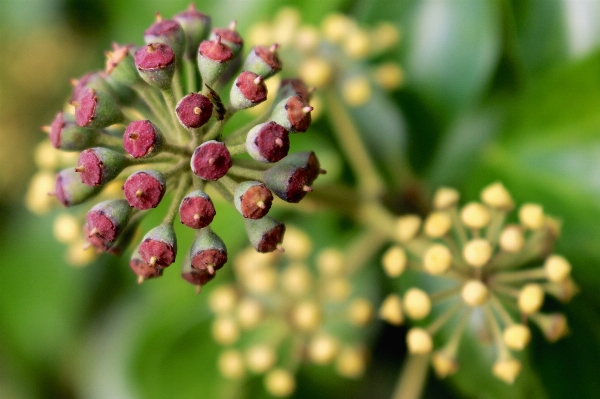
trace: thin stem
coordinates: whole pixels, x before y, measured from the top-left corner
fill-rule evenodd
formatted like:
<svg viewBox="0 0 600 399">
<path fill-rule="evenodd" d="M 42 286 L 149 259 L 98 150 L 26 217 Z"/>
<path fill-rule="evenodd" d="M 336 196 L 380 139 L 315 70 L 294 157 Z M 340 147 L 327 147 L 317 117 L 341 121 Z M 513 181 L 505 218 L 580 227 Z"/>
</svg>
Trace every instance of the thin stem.
<svg viewBox="0 0 600 399">
<path fill-rule="evenodd" d="M 263 171 L 252 170 L 239 166 L 234 165 L 229 169 L 228 173 L 230 173 L 233 175 L 253 180 L 259 181 L 263 181 Z"/>
<path fill-rule="evenodd" d="M 489 303 L 483 306 L 483 307 L 489 327 L 492 332 L 497 348 L 499 358 L 504 358 L 509 355 L 508 351 L 504 343 L 504 342 L 499 324 L 492 311 L 490 304 Z"/>
<path fill-rule="evenodd" d="M 336 94 L 333 90 L 326 90 L 325 95 L 330 111 L 328 115 L 333 126 L 333 130 L 339 144 L 342 148 L 359 183 L 359 189 L 364 196 L 377 197 L 384 191 L 384 185 L 366 148 L 362 141 L 353 121 Z"/>
<path fill-rule="evenodd" d="M 227 175 L 220 177 L 219 181 L 227 188 L 230 193 L 234 193 L 238 185 L 238 183 Z"/>
<path fill-rule="evenodd" d="M 196 69 L 197 71 L 196 63 L 192 60 L 185 54 L 183 58 L 187 76 L 187 93 L 198 92 Z"/>
<path fill-rule="evenodd" d="M 207 182 L 211 185 L 211 186 L 215 188 L 218 193 L 227 201 L 231 203 L 233 202 L 233 196 L 232 194 L 224 184 L 220 181 L 221 179 L 220 180 Z"/>
<path fill-rule="evenodd" d="M 430 299 L 432 303 L 441 302 L 457 294 L 461 290 L 462 286 L 460 285 L 458 286 L 449 288 L 435 293 L 430 295 Z"/>
<path fill-rule="evenodd" d="M 430 335 L 434 335 L 439 329 L 463 307 L 463 304 L 459 301 L 446 310 L 431 324 L 427 327 L 427 331 Z"/>
<path fill-rule="evenodd" d="M 429 358 L 429 355 L 408 355 L 402 367 L 394 393 L 392 395 L 392 399 L 417 399 L 421 397 L 427 378 Z"/>
<path fill-rule="evenodd" d="M 185 174 L 178 187 L 175 193 L 169 208 L 163 220 L 163 223 L 172 225 L 175 217 L 178 211 L 181 201 L 185 195 L 190 185 L 190 178 L 189 174 Z"/>
<path fill-rule="evenodd" d="M 263 170 L 263 171 L 268 169 L 272 167 L 272 164 L 263 162 L 257 161 L 253 159 L 235 158 L 232 160 L 234 165 L 247 168 L 248 169 Z"/>
<path fill-rule="evenodd" d="M 185 156 L 190 157 L 192 154 L 191 150 L 186 146 L 182 146 L 180 145 L 163 142 L 162 145 L 161 149 L 167 152 L 174 154 L 182 155 Z"/>
<path fill-rule="evenodd" d="M 172 82 L 173 82 L 172 86 L 173 94 L 175 99 L 181 99 L 183 96 L 183 83 L 182 81 L 183 75 L 181 72 L 181 64 L 179 64 L 177 68 L 175 70 Z"/>
<path fill-rule="evenodd" d="M 233 145 L 245 142 L 248 131 L 257 125 L 264 122 L 268 119 L 271 114 L 272 110 L 270 109 L 262 115 L 256 118 L 250 122 L 239 128 L 225 137 L 224 142 L 229 145 Z"/>
<path fill-rule="evenodd" d="M 123 144 L 123 142 L 120 138 L 103 133 L 99 133 L 94 136 L 94 144 L 98 146 L 109 146 L 122 148 Z"/>
<path fill-rule="evenodd" d="M 168 132 L 172 127 L 170 123 L 164 116 L 168 111 L 166 105 L 161 98 L 157 96 L 156 89 L 146 84 L 140 84 L 133 87 L 138 94 L 145 102 L 150 109 L 153 115 L 153 118 L 157 118 L 159 120 L 151 120 L 151 121 L 160 125 L 163 132 Z"/>
<path fill-rule="evenodd" d="M 189 165 L 188 161 L 184 159 L 185 160 L 182 160 L 170 169 L 169 169 L 163 173 L 163 175 L 166 179 L 175 176 L 181 172 L 189 167 Z"/>
<path fill-rule="evenodd" d="M 172 88 L 164 90 L 160 90 L 168 106 L 168 110 L 167 111 L 170 116 L 172 123 L 172 128 L 177 132 L 178 142 L 183 143 L 186 139 L 188 133 L 179 122 L 175 111 L 176 107 L 176 100 Z"/>
<path fill-rule="evenodd" d="M 546 278 L 546 273 L 543 267 L 542 268 L 522 270 L 515 271 L 511 271 L 496 273 L 493 276 L 493 280 L 497 282 L 517 282 L 525 280 L 542 279 Z"/>
<path fill-rule="evenodd" d="M 490 302 L 492 307 L 501 317 L 503 321 L 506 326 L 514 325 L 514 321 L 510 315 L 502 305 L 496 295 L 491 294 L 490 297 Z"/>
<path fill-rule="evenodd" d="M 245 143 L 240 144 L 226 147 L 231 155 L 235 155 L 247 153 L 246 147 Z"/>
<path fill-rule="evenodd" d="M 381 248 L 387 241 L 387 237 L 380 232 L 371 228 L 366 230 L 352 242 L 346 254 L 346 258 L 345 265 L 347 273 L 350 274 L 354 272 L 367 264 L 367 263 Z"/>
<path fill-rule="evenodd" d="M 224 125 L 224 121 L 216 121 L 204 136 L 203 140 L 206 141 L 215 139 L 221 135 Z"/>
<path fill-rule="evenodd" d="M 453 332 L 444 349 L 451 357 L 455 357 L 457 352 L 462 334 L 470 318 L 472 311 L 471 307 L 464 312 L 459 321 L 458 324 Z"/>
</svg>

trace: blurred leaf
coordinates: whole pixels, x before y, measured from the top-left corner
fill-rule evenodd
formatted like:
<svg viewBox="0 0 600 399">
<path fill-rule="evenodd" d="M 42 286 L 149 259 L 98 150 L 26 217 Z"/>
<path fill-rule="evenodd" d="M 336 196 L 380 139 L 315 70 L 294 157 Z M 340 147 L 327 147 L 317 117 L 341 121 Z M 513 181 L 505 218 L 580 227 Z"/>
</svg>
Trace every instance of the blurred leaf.
<svg viewBox="0 0 600 399">
<path fill-rule="evenodd" d="M 408 32 L 405 44 L 406 50 L 402 62 L 406 69 L 407 85 L 433 101 L 444 113 L 452 115 L 475 102 L 483 93 L 492 74 L 499 56 L 501 36 L 499 12 L 496 2 L 483 2 L 475 0 L 452 2 L 428 0 L 419 3 L 414 10 L 414 14 L 404 30 Z"/>
</svg>

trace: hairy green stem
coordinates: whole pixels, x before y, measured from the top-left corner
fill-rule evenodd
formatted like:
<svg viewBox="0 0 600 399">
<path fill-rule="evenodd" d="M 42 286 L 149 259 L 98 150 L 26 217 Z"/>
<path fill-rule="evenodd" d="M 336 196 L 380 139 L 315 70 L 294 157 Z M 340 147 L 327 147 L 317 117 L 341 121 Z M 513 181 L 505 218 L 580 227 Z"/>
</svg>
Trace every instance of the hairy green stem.
<svg viewBox="0 0 600 399">
<path fill-rule="evenodd" d="M 392 399 L 417 399 L 421 397 L 427 378 L 429 358 L 429 355 L 408 355 L 402 367 L 397 384 L 392 396 Z"/>
</svg>

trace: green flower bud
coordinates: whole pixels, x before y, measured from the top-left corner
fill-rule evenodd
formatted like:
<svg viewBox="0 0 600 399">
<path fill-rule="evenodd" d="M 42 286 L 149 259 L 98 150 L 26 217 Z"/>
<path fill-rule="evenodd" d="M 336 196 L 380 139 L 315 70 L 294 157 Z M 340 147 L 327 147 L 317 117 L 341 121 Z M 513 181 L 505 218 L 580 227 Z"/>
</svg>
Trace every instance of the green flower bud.
<svg viewBox="0 0 600 399">
<path fill-rule="evenodd" d="M 185 54 L 189 59 L 193 59 L 196 55 L 200 42 L 207 37 L 210 30 L 211 22 L 211 18 L 208 16 L 198 11 L 193 3 L 186 10 L 174 16 L 173 19 L 179 23 L 184 33 L 186 40 L 186 47 Z"/>
<path fill-rule="evenodd" d="M 127 160 L 121 153 L 101 147 L 95 147 L 82 152 L 79 158 L 78 165 L 75 171 L 79 173 L 82 182 L 90 186 L 95 186 L 102 185 L 115 178 L 127 165 Z"/>
<path fill-rule="evenodd" d="M 259 219 L 265 216 L 271 208 L 273 197 L 271 191 L 262 183 L 255 181 L 246 181 L 239 184 L 236 188 L 234 194 L 234 203 L 237 210 L 246 218 L 255 219 Z"/>
<path fill-rule="evenodd" d="M 149 84 L 162 90 L 166 90 L 170 88 L 175 69 L 175 55 L 173 51 L 168 45 L 161 43 L 152 43 L 137 50 L 134 57 L 136 67 L 141 77 Z"/>
<path fill-rule="evenodd" d="M 97 194 L 101 190 L 102 186 L 92 186 L 82 183 L 81 179 L 78 173 L 73 170 L 73 168 L 68 168 L 57 173 L 55 183 L 55 189 L 54 193 L 59 201 L 66 207 L 77 205 L 83 202 Z"/>
<path fill-rule="evenodd" d="M 249 71 L 261 76 L 266 79 L 280 71 L 282 68 L 282 64 L 276 52 L 277 48 L 277 44 L 273 44 L 271 47 L 261 46 L 255 46 L 248 55 L 245 61 L 242 70 Z"/>
<path fill-rule="evenodd" d="M 308 174 L 306 169 L 298 166 L 282 163 L 278 163 L 271 168 L 264 172 L 263 176 L 266 186 L 270 189 L 280 198 L 287 202 L 296 203 L 300 201 L 306 194 L 312 190 L 308 185 Z"/>
<path fill-rule="evenodd" d="M 193 243 L 190 252 L 191 265 L 196 270 L 212 274 L 223 266 L 227 261 L 227 250 L 225 245 L 221 238 L 210 229 L 210 227 L 206 227 L 199 230 L 199 234 Z"/>
<path fill-rule="evenodd" d="M 86 88 L 77 93 L 78 99 L 71 101 L 71 105 L 75 106 L 75 118 L 77 125 L 90 128 L 103 128 L 123 121 L 124 117 L 115 100 L 107 93 L 90 88 Z"/>
<path fill-rule="evenodd" d="M 265 216 L 260 219 L 244 219 L 247 234 L 251 244 L 258 252 L 265 253 L 272 252 L 277 249 L 282 251 L 283 247 L 281 245 L 285 232 L 285 225 L 277 220 L 268 216 Z"/>
<path fill-rule="evenodd" d="M 149 231 L 144 237 L 139 247 L 139 253 L 145 262 L 154 267 L 167 267 L 175 261 L 177 250 L 177 241 L 175 232 L 171 224 L 167 223 L 163 223 Z"/>
</svg>

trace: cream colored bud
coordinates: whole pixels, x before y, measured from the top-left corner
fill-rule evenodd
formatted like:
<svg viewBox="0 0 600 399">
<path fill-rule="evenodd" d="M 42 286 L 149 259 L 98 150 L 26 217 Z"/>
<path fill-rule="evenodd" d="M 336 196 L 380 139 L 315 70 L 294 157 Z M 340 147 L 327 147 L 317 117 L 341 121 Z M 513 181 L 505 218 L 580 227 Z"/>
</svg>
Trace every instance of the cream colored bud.
<svg viewBox="0 0 600 399">
<path fill-rule="evenodd" d="M 318 47 L 320 41 L 320 37 L 319 33 L 317 29 L 311 26 L 303 26 L 298 29 L 296 36 L 295 42 L 296 46 L 302 51 L 307 52 L 311 52 Z"/>
<path fill-rule="evenodd" d="M 251 329 L 257 326 L 262 318 L 263 312 L 263 308 L 259 301 L 252 298 L 246 297 L 241 300 L 237 308 L 237 315 L 238 321 L 241 327 L 245 329 Z"/>
<path fill-rule="evenodd" d="M 249 31 L 245 39 L 252 45 L 262 45 L 265 43 L 270 43 L 274 41 L 272 37 L 273 30 L 270 24 L 265 22 L 260 23 L 256 23 L 251 26 Z"/>
<path fill-rule="evenodd" d="M 272 368 L 276 361 L 276 356 L 275 352 L 271 346 L 264 344 L 259 344 L 251 347 L 245 352 L 245 356 L 246 364 L 248 368 L 252 373 L 259 374 L 265 373 L 267 371 Z"/>
<path fill-rule="evenodd" d="M 367 57 L 370 53 L 373 47 L 371 42 L 371 38 L 369 34 L 365 30 L 360 28 L 355 29 L 346 33 L 343 43 L 343 48 L 346 53 L 350 58 L 357 59 L 361 59 Z"/>
<path fill-rule="evenodd" d="M 401 36 L 400 30 L 394 24 L 387 22 L 382 22 L 374 29 L 373 34 L 375 44 L 379 50 L 386 50 L 391 48 L 398 44 L 400 40 Z"/>
<path fill-rule="evenodd" d="M 405 292 L 403 301 L 405 313 L 411 318 L 417 320 L 421 319 L 425 317 L 430 314 L 431 308 L 431 301 L 428 295 L 423 291 L 417 288 L 411 288 Z"/>
<path fill-rule="evenodd" d="M 471 202 L 463 207 L 461 211 L 461 220 L 467 227 L 475 229 L 480 229 L 487 226 L 489 224 L 491 217 L 489 210 L 486 206 L 480 203 L 475 202 Z"/>
<path fill-rule="evenodd" d="M 425 221 L 424 226 L 424 231 L 427 236 L 433 238 L 439 238 L 445 236 L 449 232 L 452 225 L 452 221 L 449 215 L 445 212 L 441 211 L 437 211 L 430 214 Z"/>
<path fill-rule="evenodd" d="M 210 294 L 209 299 L 209 306 L 215 314 L 222 314 L 232 312 L 236 304 L 237 300 L 237 294 L 234 286 L 230 284 L 226 284 L 215 288 Z"/>
<path fill-rule="evenodd" d="M 53 204 L 58 204 L 58 201 L 52 196 L 48 194 L 53 192 L 55 187 L 55 175 L 49 172 L 37 172 L 32 178 L 30 182 L 26 196 L 26 205 L 29 210 L 37 214 L 45 214 L 52 208 Z"/>
<path fill-rule="evenodd" d="M 306 265 L 299 263 L 288 266 L 281 274 L 281 283 L 284 289 L 290 294 L 294 296 L 302 296 L 310 289 L 312 282 L 312 277 L 311 273 Z M 287 246 L 286 251 L 287 253 Z"/>
<path fill-rule="evenodd" d="M 462 290 L 461 295 L 463 300 L 468 306 L 475 307 L 483 305 L 487 301 L 489 292 L 487 286 L 482 282 L 478 280 L 470 280 L 464 284 Z"/>
<path fill-rule="evenodd" d="M 433 348 L 433 343 L 431 335 L 424 329 L 416 327 L 412 327 L 408 332 L 406 338 L 407 346 L 410 353 L 415 354 L 427 354 L 431 352 Z"/>
<path fill-rule="evenodd" d="M 482 239 L 475 239 L 468 242 L 463 249 L 463 256 L 465 260 L 470 266 L 477 267 L 482 267 L 488 263 L 491 258 L 492 254 L 492 247 L 488 240 Z"/>
<path fill-rule="evenodd" d="M 299 67 L 298 72 L 303 81 L 309 86 L 321 88 L 327 85 L 331 79 L 332 73 L 332 69 L 329 63 L 324 59 L 314 57 L 316 58 L 310 58 L 304 61 Z"/>
<path fill-rule="evenodd" d="M 372 319 L 373 315 L 373 307 L 370 301 L 365 298 L 355 298 L 350 304 L 348 308 L 347 313 L 348 318 L 352 324 L 359 326 L 364 326 L 368 324 Z"/>
<path fill-rule="evenodd" d="M 505 359 L 496 361 L 493 366 L 493 373 L 496 377 L 505 382 L 509 384 L 512 384 L 520 372 L 522 366 L 521 362 L 515 359 Z"/>
<path fill-rule="evenodd" d="M 404 82 L 404 71 L 397 63 L 393 62 L 388 62 L 382 64 L 375 69 L 373 75 L 374 80 L 385 90 L 393 90 L 399 88 Z"/>
<path fill-rule="evenodd" d="M 515 253 L 520 251 L 524 248 L 525 240 L 524 235 L 521 226 L 512 224 L 514 225 L 508 225 L 503 229 L 499 239 L 499 245 L 501 249 L 507 252 L 511 253 Z"/>
<path fill-rule="evenodd" d="M 438 189 L 434 195 L 433 203 L 435 209 L 444 210 L 456 206 L 460 198 L 458 191 L 452 188 L 443 187 Z"/>
<path fill-rule="evenodd" d="M 407 258 L 406 253 L 402 247 L 396 246 L 392 246 L 385 252 L 382 258 L 382 264 L 385 272 L 388 276 L 393 278 L 398 276 L 403 273 L 406 267 L 407 263 Z"/>
<path fill-rule="evenodd" d="M 531 283 L 524 286 L 521 290 L 518 297 L 518 306 L 521 312 L 528 315 L 538 312 L 542 305 L 544 300 L 544 292 L 542 288 L 539 284 Z"/>
<path fill-rule="evenodd" d="M 550 342 L 555 342 L 568 334 L 569 330 L 568 323 L 565 315 L 560 313 L 544 314 L 539 313 L 531 316 L 532 319 L 542 331 L 546 339 Z"/>
<path fill-rule="evenodd" d="M 421 226 L 421 219 L 416 215 L 407 215 L 398 218 L 396 224 L 396 239 L 401 243 L 405 243 L 413 239 L 417 234 Z"/>
<path fill-rule="evenodd" d="M 80 239 L 81 235 L 82 227 L 76 217 L 70 214 L 66 213 L 62 213 L 55 218 L 53 225 L 53 232 L 55 237 L 59 242 L 64 243 L 71 243 Z"/>
<path fill-rule="evenodd" d="M 354 29 L 356 25 L 354 21 L 342 14 L 337 13 L 333 13 L 326 16 L 322 23 L 322 29 L 324 37 L 329 41 L 333 43 L 342 43 L 345 38 L 347 37 L 348 33 Z"/>
<path fill-rule="evenodd" d="M 404 322 L 404 317 L 402 307 L 401 299 L 398 295 L 394 294 L 389 294 L 385 299 L 382 304 L 379 310 L 379 317 L 389 323 L 393 325 L 400 325 Z"/>
<path fill-rule="evenodd" d="M 450 355 L 444 351 L 440 350 L 435 352 L 432 357 L 432 366 L 436 374 L 440 378 L 444 378 L 450 375 L 455 373 L 458 369 L 458 364 L 455 357 Z"/>
<path fill-rule="evenodd" d="M 268 268 L 263 268 L 257 269 L 252 273 L 248 273 L 242 281 L 244 285 L 248 292 L 258 294 L 265 294 L 271 292 L 275 287 L 277 283 L 277 272 L 271 268 Z"/>
<path fill-rule="evenodd" d="M 285 235 L 284 237 L 283 246 L 285 249 L 285 254 L 289 259 L 296 260 L 303 260 L 307 258 L 312 249 L 312 243 L 310 237 L 302 231 L 292 226 L 286 227 Z"/>
<path fill-rule="evenodd" d="M 322 333 L 313 337 L 310 342 L 308 348 L 308 353 L 312 362 L 322 365 L 331 363 L 337 354 L 339 349 L 339 343 L 337 339 L 330 335 Z"/>
<path fill-rule="evenodd" d="M 321 274 L 329 276 L 335 276 L 341 274 L 344 270 L 344 257 L 341 251 L 333 248 L 329 248 L 324 250 L 319 253 L 316 259 L 316 264 L 318 269 Z"/>
<path fill-rule="evenodd" d="M 98 257 L 97 252 L 92 249 L 88 247 L 88 244 L 86 240 L 81 238 L 68 246 L 67 251 L 66 258 L 68 263 L 74 266 L 84 266 L 90 263 Z"/>
<path fill-rule="evenodd" d="M 225 377 L 229 379 L 238 379 L 242 378 L 245 374 L 245 370 L 243 358 L 242 354 L 236 350 L 231 349 L 225 351 L 221 353 L 218 359 L 218 368 L 221 374 Z"/>
<path fill-rule="evenodd" d="M 331 280 L 326 282 L 323 288 L 324 292 L 324 297 L 330 300 L 338 302 L 342 302 L 346 300 L 349 296 L 351 292 L 351 286 L 349 281 L 345 278 L 335 278 Z"/>
<path fill-rule="evenodd" d="M 39 143 L 36 148 L 34 154 L 34 161 L 39 169 L 52 172 L 59 168 L 61 164 L 60 155 L 60 151 L 54 148 L 51 142 L 46 140 Z"/>
<path fill-rule="evenodd" d="M 121 179 L 117 179 L 110 182 L 106 185 L 102 191 L 102 195 L 108 197 L 115 197 L 119 196 L 123 194 L 123 186 L 125 181 Z"/>
<path fill-rule="evenodd" d="M 544 264 L 544 269 L 547 277 L 549 281 L 556 282 L 562 282 L 566 280 L 569 276 L 571 271 L 571 266 L 569 262 L 563 256 L 554 254 L 549 256 L 546 260 Z"/>
<path fill-rule="evenodd" d="M 481 198 L 482 202 L 491 207 L 496 208 L 507 211 L 511 210 L 514 206 L 513 200 L 510 194 L 506 188 L 500 182 L 496 182 L 484 188 L 481 193 Z"/>
<path fill-rule="evenodd" d="M 336 364 L 335 367 L 338 374 L 344 377 L 356 379 L 361 377 L 365 371 L 366 363 L 366 354 L 364 349 L 360 347 L 347 347 L 342 349 L 336 360 Z"/>
<path fill-rule="evenodd" d="M 297 305 L 294 309 L 292 315 L 293 321 L 295 326 L 301 330 L 306 331 L 314 331 L 319 325 L 321 321 L 321 312 L 317 304 L 313 302 L 306 301 Z"/>
<path fill-rule="evenodd" d="M 520 324 L 514 324 L 509 326 L 504 330 L 503 334 L 503 338 L 504 342 L 510 349 L 517 350 L 523 350 L 527 345 L 530 341 L 531 337 L 531 333 L 529 329 L 526 325 Z"/>
<path fill-rule="evenodd" d="M 283 397 L 291 395 L 295 391 L 296 387 L 296 382 L 294 377 L 291 372 L 285 369 L 274 369 L 266 375 L 264 382 L 266 390 L 272 395 L 278 397 Z"/>
<path fill-rule="evenodd" d="M 446 246 L 442 244 L 432 244 L 427 250 L 424 255 L 423 260 L 423 265 L 426 272 L 433 275 L 439 275 L 443 274 L 451 267 L 452 263 L 452 254 Z"/>
<path fill-rule="evenodd" d="M 293 42 L 296 31 L 301 21 L 301 16 L 298 10 L 292 7 L 285 7 L 278 12 L 274 21 L 274 27 L 273 36 L 276 42 L 282 46 L 286 46 Z"/>
<path fill-rule="evenodd" d="M 228 345 L 233 343 L 237 341 L 239 337 L 239 329 L 237 324 L 233 318 L 228 316 L 220 316 L 213 322 L 212 329 L 212 334 L 215 340 L 219 343 L 224 345 Z"/>
<path fill-rule="evenodd" d="M 249 276 L 253 275 L 255 271 L 272 265 L 278 256 L 277 251 L 269 253 L 259 253 L 252 247 L 248 247 L 235 257 L 234 261 L 234 265 L 238 273 L 245 276 Z"/>
<path fill-rule="evenodd" d="M 527 229 L 536 230 L 540 229 L 544 226 L 545 218 L 542 206 L 537 204 L 525 204 L 520 207 L 519 213 L 519 219 L 521 224 Z"/>
<path fill-rule="evenodd" d="M 342 96 L 345 102 L 350 106 L 357 107 L 367 103 L 371 96 L 371 86 L 369 82 L 366 77 L 362 76 L 357 76 L 349 79 L 343 82 L 342 87 Z"/>
</svg>

